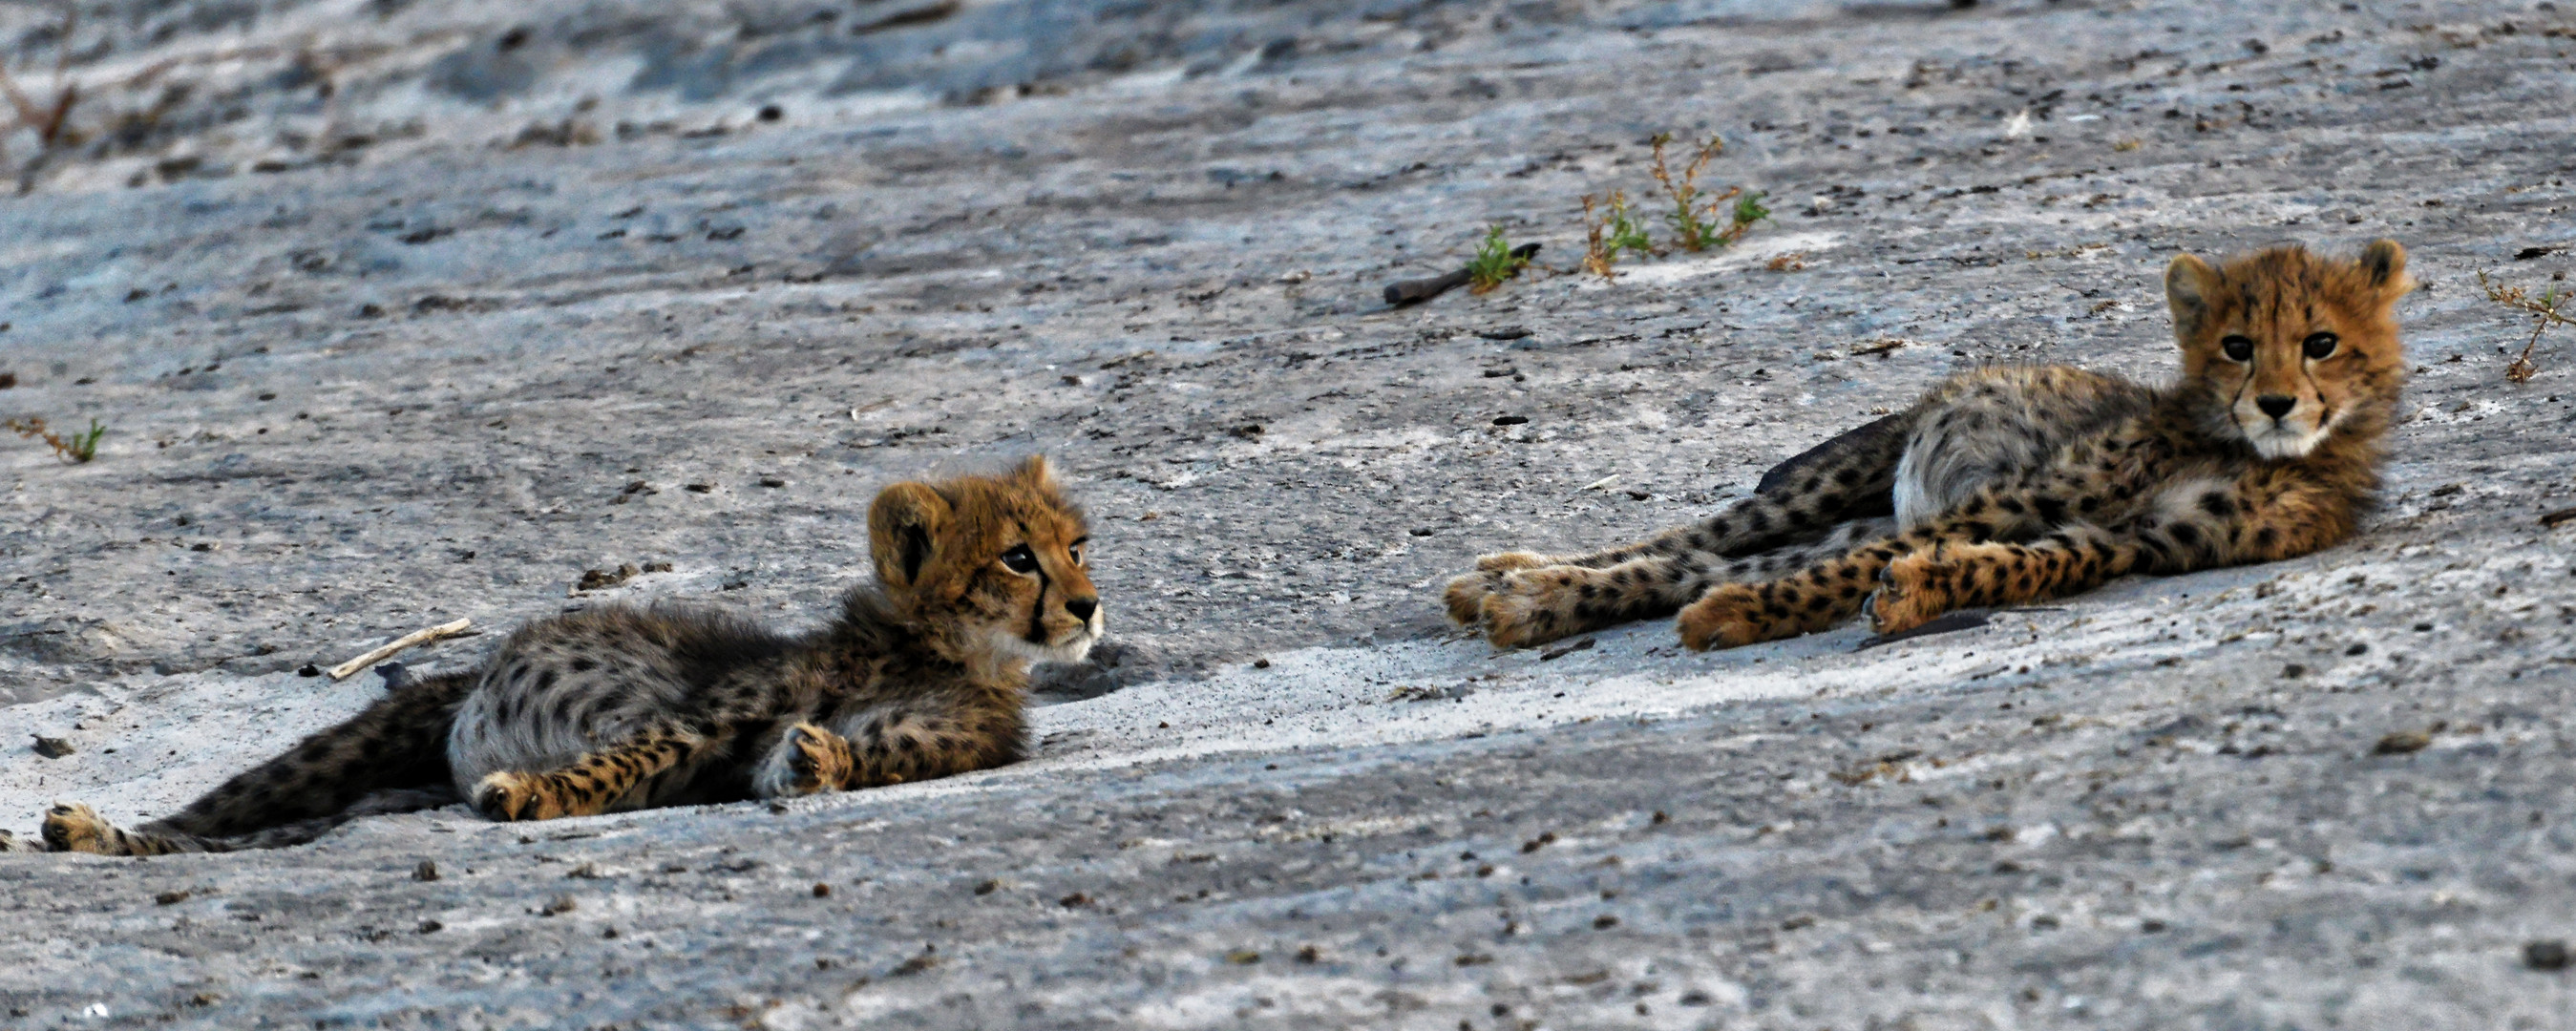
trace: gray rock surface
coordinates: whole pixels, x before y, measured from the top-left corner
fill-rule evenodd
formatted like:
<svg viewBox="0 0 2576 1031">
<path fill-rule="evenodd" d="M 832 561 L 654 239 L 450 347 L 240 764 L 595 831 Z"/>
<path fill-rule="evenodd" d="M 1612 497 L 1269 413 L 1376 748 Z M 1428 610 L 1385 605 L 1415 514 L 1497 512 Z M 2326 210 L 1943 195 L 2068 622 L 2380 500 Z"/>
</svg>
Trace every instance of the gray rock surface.
<svg viewBox="0 0 2576 1031">
<path fill-rule="evenodd" d="M 82 98 L 52 147 L 25 129 L 0 139 L 25 191 L 0 205 L 0 413 L 110 429 L 91 464 L 0 437 L 0 826 L 25 834 L 55 797 L 142 819 L 365 704 L 377 686 L 295 675 L 460 615 L 492 629 L 577 606 L 691 596 L 797 624 L 864 573 L 863 505 L 885 483 L 1048 452 L 1091 505 L 1115 647 L 1050 681 L 1036 760 L 989 774 L 822 799 L 499 827 L 457 810 L 367 820 L 293 851 L 138 861 L 0 854 L 0 1011 L 15 1026 L 1897 1027 L 2547 1028 L 2571 1026 L 2576 975 L 2530 968 L 2526 943 L 2576 937 L 2571 524 L 2538 517 L 2576 504 L 2576 344 L 2544 337 L 2529 384 L 2503 377 L 2530 325 L 2481 296 L 2477 272 L 2540 290 L 2568 268 L 2572 16 L 2545 4 L 2249 3 L 2217 11 L 2122 4 L 1538 3 L 365 3 L 84 4 L 66 72 Z M 1654 624 L 1597 635 L 1585 651 L 1496 653 L 1439 620 L 1436 586 L 1482 551 L 1630 538 L 1740 495 L 1771 464 L 1978 361 L 2068 361 L 2154 378 L 2170 367 L 2157 276 L 2167 259 L 2291 238 L 2337 247 L 2399 238 L 2426 288 L 2403 307 L 2417 369 L 2380 510 L 2351 544 L 2279 565 L 2120 584 L 1977 628 L 1862 649 L 1865 628 L 1699 656 Z M 1582 194 L 1651 190 L 1644 139 L 1725 137 L 1706 180 L 1767 191 L 1775 215 L 1733 250 L 1634 261 L 1615 284 L 1576 274 Z M 1536 270 L 1498 291 L 1388 310 L 1379 286 L 1458 267 L 1488 224 L 1546 246 Z M 63 38 L 50 9 L 0 10 L 0 53 L 39 103 Z M 576 591 L 585 570 L 668 563 L 607 588 Z M 405 655 L 431 667 L 467 661 L 489 636 Z"/>
</svg>

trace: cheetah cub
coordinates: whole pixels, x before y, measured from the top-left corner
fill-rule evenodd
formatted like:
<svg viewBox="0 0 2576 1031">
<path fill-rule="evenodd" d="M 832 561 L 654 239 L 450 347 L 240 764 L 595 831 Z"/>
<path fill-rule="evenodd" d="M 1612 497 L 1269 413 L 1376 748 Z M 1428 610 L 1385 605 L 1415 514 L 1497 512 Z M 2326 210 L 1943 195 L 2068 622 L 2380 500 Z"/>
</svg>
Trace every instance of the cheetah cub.
<svg viewBox="0 0 2576 1031">
<path fill-rule="evenodd" d="M 2382 239 L 2345 261 L 2282 245 L 2212 266 L 2188 254 L 2171 262 L 2164 280 L 2182 364 L 2180 382 L 2157 388 L 2068 367 L 1994 367 L 1953 376 L 1904 411 L 1833 440 L 1774 469 L 1754 494 L 1720 514 L 1628 546 L 1563 558 L 1518 551 L 1486 556 L 1445 589 L 1449 614 L 1504 647 L 1528 646 L 1615 623 L 1679 612 L 1678 633 L 1689 648 L 1732 647 L 1822 630 L 1866 608 L 1878 633 L 1906 631 L 1952 609 L 2036 601 L 2080 592 L 2132 571 L 2165 574 L 2295 557 L 2342 541 L 2378 484 L 2377 467 L 2406 372 L 2393 304 L 2412 287 L 2401 246 Z"/>
<path fill-rule="evenodd" d="M 1005 475 L 892 485 L 875 498 L 867 522 L 877 581 L 852 590 L 827 625 L 802 637 L 786 637 L 733 617 L 666 607 L 601 609 L 521 626 L 478 668 L 404 683 L 362 713 L 215 789 L 176 815 L 124 831 L 79 804 L 56 805 L 44 819 L 43 839 L 50 850 L 139 855 L 279 846 L 306 842 L 355 815 L 442 803 L 460 795 L 493 820 L 536 820 L 672 805 L 800 795 L 938 777 L 1011 763 L 1025 752 L 1024 693 L 1031 661 L 1079 662 L 1102 634 L 1105 619 L 1085 565 L 1086 524 L 1041 459 L 1032 458 Z"/>
</svg>

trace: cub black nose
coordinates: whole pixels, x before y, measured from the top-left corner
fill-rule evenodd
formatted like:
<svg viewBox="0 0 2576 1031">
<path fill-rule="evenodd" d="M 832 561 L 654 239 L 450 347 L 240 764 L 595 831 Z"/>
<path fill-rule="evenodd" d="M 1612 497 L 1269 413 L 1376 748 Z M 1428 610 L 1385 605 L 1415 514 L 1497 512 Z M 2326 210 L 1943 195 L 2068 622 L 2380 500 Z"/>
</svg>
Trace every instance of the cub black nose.
<svg viewBox="0 0 2576 1031">
<path fill-rule="evenodd" d="M 1076 618 L 1087 623 L 1097 609 L 1098 603 L 1095 598 L 1076 598 L 1066 601 L 1065 606 L 1066 610 Z"/>
<path fill-rule="evenodd" d="M 2268 395 L 2259 397 L 2257 401 L 2257 408 L 2268 416 L 2276 420 L 2288 414 L 2295 406 L 2295 399 L 2287 396 Z"/>
</svg>

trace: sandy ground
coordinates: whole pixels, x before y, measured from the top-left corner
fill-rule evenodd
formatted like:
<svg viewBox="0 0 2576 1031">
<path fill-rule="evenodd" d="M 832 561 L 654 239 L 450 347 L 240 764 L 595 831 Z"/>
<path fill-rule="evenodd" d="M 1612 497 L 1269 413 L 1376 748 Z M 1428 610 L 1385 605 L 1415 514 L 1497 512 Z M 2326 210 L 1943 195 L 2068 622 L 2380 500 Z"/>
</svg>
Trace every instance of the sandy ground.
<svg viewBox="0 0 2576 1031">
<path fill-rule="evenodd" d="M 863 506 L 883 484 L 1049 453 L 1090 505 L 1114 642 L 1093 666 L 1050 672 L 1034 761 L 968 778 L 799 802 L 496 827 L 457 810 L 365 820 L 299 850 L 141 862 L 0 854 L 0 1013 L 19 1026 L 814 1027 L 2548 1028 L 2574 1026 L 2576 975 L 2532 968 L 2527 945 L 2576 936 L 2576 797 L 2565 695 L 2576 669 L 2576 524 L 2538 520 L 2576 503 L 2576 337 L 2543 338 L 2531 383 L 2504 380 L 2529 325 L 2480 295 L 2477 272 L 2538 290 L 2569 268 L 2571 15 L 2513 4 L 1984 4 L 1973 9 L 1782 2 L 1271 4 L 412 4 L 86 5 L 65 75 L 83 87 L 63 144 L 0 136 L 25 191 L 0 211 L 0 414 L 110 429 L 87 465 L 0 436 L 0 824 L 23 834 L 54 798 L 142 819 L 367 703 L 376 686 L 297 674 L 459 615 L 490 629 L 580 606 L 684 596 L 801 626 L 864 572 Z M 2058 360 L 2157 378 L 2170 366 L 2157 276 L 2168 259 L 2291 239 L 2337 248 L 2400 239 L 2425 287 L 2402 307 L 2416 369 L 2380 509 L 2351 544 L 2278 565 L 2127 582 L 1960 632 L 1864 648 L 1865 628 L 1698 656 L 1657 623 L 1594 635 L 1583 651 L 1498 653 L 1440 620 L 1436 586 L 1482 551 L 1630 538 L 1738 497 L 1764 468 L 1973 363 Z M 1648 193 L 1648 137 L 1726 138 L 1705 180 L 1767 191 L 1774 214 L 1734 250 L 1638 260 L 1614 284 L 1575 274 L 1583 193 Z M 1389 310 L 1379 286 L 1457 267 L 1488 224 L 1545 245 L 1537 270 L 1497 292 Z M 0 10 L 0 51 L 31 96 L 52 96 L 56 14 Z M 471 661 L 489 635 L 405 656 L 432 666 Z M 671 564 L 586 593 L 584 570 Z"/>
</svg>

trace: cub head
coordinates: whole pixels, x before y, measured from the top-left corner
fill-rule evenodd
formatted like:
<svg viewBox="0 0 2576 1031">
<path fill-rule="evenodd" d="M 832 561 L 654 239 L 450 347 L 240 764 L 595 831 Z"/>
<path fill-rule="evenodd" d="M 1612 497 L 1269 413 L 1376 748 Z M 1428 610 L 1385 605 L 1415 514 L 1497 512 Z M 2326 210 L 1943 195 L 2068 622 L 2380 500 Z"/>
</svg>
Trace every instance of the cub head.
<svg viewBox="0 0 2576 1031">
<path fill-rule="evenodd" d="M 879 582 L 896 611 L 929 627 L 955 647 L 1029 661 L 1079 662 L 1104 632 L 1105 618 L 1087 568 L 1087 528 L 1081 511 L 1063 495 L 1045 458 L 1032 457 L 1000 476 L 963 476 L 935 484 L 904 482 L 885 488 L 872 504 L 869 517 L 871 551 Z"/>
<path fill-rule="evenodd" d="M 2336 433 L 2376 437 L 2392 414 L 2406 373 L 2393 304 L 2415 285 L 2405 272 L 2405 251 L 2394 241 L 2379 240 L 2350 260 L 2315 256 L 2293 244 L 2229 259 L 2215 269 L 2195 256 L 2183 255 L 2169 265 L 2165 283 L 2186 384 L 2207 392 L 2212 433 L 2240 437 L 2265 459 L 2302 458 Z"/>
</svg>

